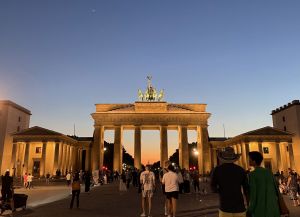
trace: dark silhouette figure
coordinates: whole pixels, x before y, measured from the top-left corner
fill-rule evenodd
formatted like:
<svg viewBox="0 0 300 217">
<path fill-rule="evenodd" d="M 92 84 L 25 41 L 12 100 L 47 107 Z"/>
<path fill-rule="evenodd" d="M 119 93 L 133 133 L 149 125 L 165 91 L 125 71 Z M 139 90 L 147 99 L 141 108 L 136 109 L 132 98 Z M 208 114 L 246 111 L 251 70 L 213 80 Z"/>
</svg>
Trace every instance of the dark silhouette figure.
<svg viewBox="0 0 300 217">
<path fill-rule="evenodd" d="M 72 197 L 70 205 L 70 209 L 74 208 L 73 207 L 73 203 L 76 196 L 77 204 L 77 208 L 79 208 L 79 200 L 80 190 L 80 186 L 79 173 L 76 173 L 73 180 L 72 185 Z"/>
<path fill-rule="evenodd" d="M 11 198 L 12 200 L 13 186 L 13 178 L 10 176 L 9 171 L 6 171 L 5 175 L 1 177 L 2 181 L 2 190 L 1 188 L 2 199 L 3 201 L 8 202 Z"/>
<path fill-rule="evenodd" d="M 85 182 L 85 192 L 89 192 L 90 191 L 91 179 L 91 175 L 89 171 L 88 170 L 85 174 L 84 178 Z"/>
</svg>

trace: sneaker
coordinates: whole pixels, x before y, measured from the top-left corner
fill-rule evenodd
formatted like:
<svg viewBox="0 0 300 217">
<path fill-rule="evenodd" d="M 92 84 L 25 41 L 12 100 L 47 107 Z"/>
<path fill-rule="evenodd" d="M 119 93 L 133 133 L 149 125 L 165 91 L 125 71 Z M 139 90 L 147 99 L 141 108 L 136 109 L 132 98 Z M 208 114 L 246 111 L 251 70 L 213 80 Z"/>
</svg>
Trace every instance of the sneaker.
<svg viewBox="0 0 300 217">
<path fill-rule="evenodd" d="M 146 215 L 147 214 L 143 213 L 139 216 L 144 217 L 146 217 Z"/>
</svg>

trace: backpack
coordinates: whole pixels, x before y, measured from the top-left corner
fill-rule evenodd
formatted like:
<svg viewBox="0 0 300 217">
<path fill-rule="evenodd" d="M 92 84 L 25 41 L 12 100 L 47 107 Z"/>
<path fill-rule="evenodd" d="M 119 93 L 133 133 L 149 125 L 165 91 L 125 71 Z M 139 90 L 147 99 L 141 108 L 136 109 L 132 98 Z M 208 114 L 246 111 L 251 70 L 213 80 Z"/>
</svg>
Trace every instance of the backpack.
<svg viewBox="0 0 300 217">
<path fill-rule="evenodd" d="M 80 190 L 80 185 L 79 181 L 74 181 L 72 184 L 72 190 Z"/>
</svg>

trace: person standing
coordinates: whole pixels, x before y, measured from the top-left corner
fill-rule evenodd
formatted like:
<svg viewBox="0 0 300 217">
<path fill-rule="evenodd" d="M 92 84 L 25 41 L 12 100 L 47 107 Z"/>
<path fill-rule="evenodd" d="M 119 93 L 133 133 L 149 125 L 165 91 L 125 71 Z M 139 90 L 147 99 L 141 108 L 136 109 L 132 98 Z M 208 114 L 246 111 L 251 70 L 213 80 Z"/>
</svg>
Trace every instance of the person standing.
<svg viewBox="0 0 300 217">
<path fill-rule="evenodd" d="M 224 150 L 219 152 L 218 155 L 221 165 L 218 166 L 213 170 L 211 180 L 211 187 L 214 192 L 218 192 L 219 196 L 220 203 L 219 212 L 219 217 L 246 217 L 246 209 L 244 203 L 244 199 L 242 191 L 242 187 L 244 193 L 247 199 L 249 185 L 248 184 L 247 176 L 245 170 L 241 167 L 233 163 L 238 160 L 240 156 L 239 154 L 235 154 L 233 147 L 226 147 Z"/>
<path fill-rule="evenodd" d="M 49 171 L 46 175 L 46 184 L 50 184 L 50 174 Z"/>
<path fill-rule="evenodd" d="M 151 217 L 151 210 L 153 193 L 155 188 L 155 176 L 153 172 L 151 171 L 149 166 L 146 166 L 146 170 L 141 173 L 140 176 L 140 180 L 142 192 L 142 212 L 141 217 L 145 217 L 146 216 L 146 212 L 145 205 L 147 199 L 148 201 L 148 217 Z"/>
<path fill-rule="evenodd" d="M 278 191 L 273 175 L 270 170 L 263 168 L 260 166 L 263 160 L 263 157 L 261 153 L 256 151 L 251 151 L 253 152 L 249 152 L 249 160 L 250 166 L 254 166 L 255 170 L 249 173 L 250 195 L 249 207 L 247 211 L 249 216 L 254 217 L 280 217 L 280 212 L 278 202 Z"/>
<path fill-rule="evenodd" d="M 23 185 L 26 189 L 28 185 L 28 176 L 26 172 L 23 177 Z"/>
<path fill-rule="evenodd" d="M 175 168 L 171 165 L 169 165 L 168 168 L 168 172 L 165 174 L 163 176 L 162 182 L 165 186 L 165 190 L 166 196 L 168 203 L 168 217 L 174 217 L 176 216 L 177 202 L 179 191 L 179 182 L 177 173 L 175 172 Z"/>
<path fill-rule="evenodd" d="M 27 179 L 27 184 L 28 182 L 27 187 L 28 189 L 33 188 L 32 181 L 33 181 L 33 177 L 29 172 Z"/>
<path fill-rule="evenodd" d="M 70 186 L 71 182 L 71 175 L 69 171 L 66 176 L 67 186 Z"/>
<path fill-rule="evenodd" d="M 76 173 L 73 179 L 72 186 L 72 197 L 70 205 L 70 209 L 74 208 L 73 207 L 73 203 L 76 196 L 77 205 L 77 208 L 79 208 L 79 203 L 80 187 L 80 180 L 79 173 Z"/>
<path fill-rule="evenodd" d="M 195 170 L 192 177 L 194 189 L 195 193 L 199 193 L 200 192 L 199 177 L 199 172 L 196 170 Z"/>
<path fill-rule="evenodd" d="M 91 176 L 89 171 L 86 171 L 84 174 L 85 188 L 85 192 L 89 192 L 90 190 L 91 180 Z"/>
<path fill-rule="evenodd" d="M 126 173 L 126 186 L 128 190 L 132 179 L 132 174 L 131 169 L 128 169 Z"/>
<path fill-rule="evenodd" d="M 10 172 L 8 171 L 6 171 L 4 176 L 1 177 L 2 185 L 1 193 L 2 195 L 2 199 L 3 201 L 8 202 L 12 199 L 13 189 L 13 179 L 10 175 Z"/>
</svg>

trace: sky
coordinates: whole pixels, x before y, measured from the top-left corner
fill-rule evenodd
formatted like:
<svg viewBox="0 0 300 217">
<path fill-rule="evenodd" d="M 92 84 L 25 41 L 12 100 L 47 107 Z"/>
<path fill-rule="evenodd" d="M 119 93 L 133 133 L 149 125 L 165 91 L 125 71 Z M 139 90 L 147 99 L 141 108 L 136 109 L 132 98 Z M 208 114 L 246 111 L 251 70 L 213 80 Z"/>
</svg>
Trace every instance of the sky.
<svg viewBox="0 0 300 217">
<path fill-rule="evenodd" d="M 227 138 L 265 126 L 272 126 L 271 110 L 299 98 L 300 62 L 300 2 L 296 0 L 285 1 L 259 0 L 246 1 L 242 0 L 191 0 L 187 1 L 167 0 L 134 0 L 99 0 L 95 1 L 85 0 L 18 1 L 2 0 L 0 4 L 0 99 L 9 99 L 29 109 L 32 113 L 30 126 L 40 126 L 67 134 L 73 134 L 73 126 L 76 125 L 76 136 L 93 136 L 93 121 L 90 114 L 94 112 L 96 103 L 131 103 L 137 100 L 137 89 L 146 89 L 146 75 L 152 75 L 153 85 L 158 89 L 165 89 L 166 101 L 172 103 L 207 103 L 207 109 L 212 115 L 209 121 L 209 134 L 213 137 L 224 136 L 223 124 Z M 142 131 L 142 162 L 159 160 L 159 131 Z M 169 153 L 173 153 L 178 146 L 178 133 L 172 130 L 169 134 Z M 131 154 L 133 149 L 133 132 L 125 130 L 124 145 Z M 113 132 L 109 131 L 104 134 L 107 141 L 113 142 Z M 195 141 L 195 132 L 189 132 L 189 142 Z"/>
</svg>

